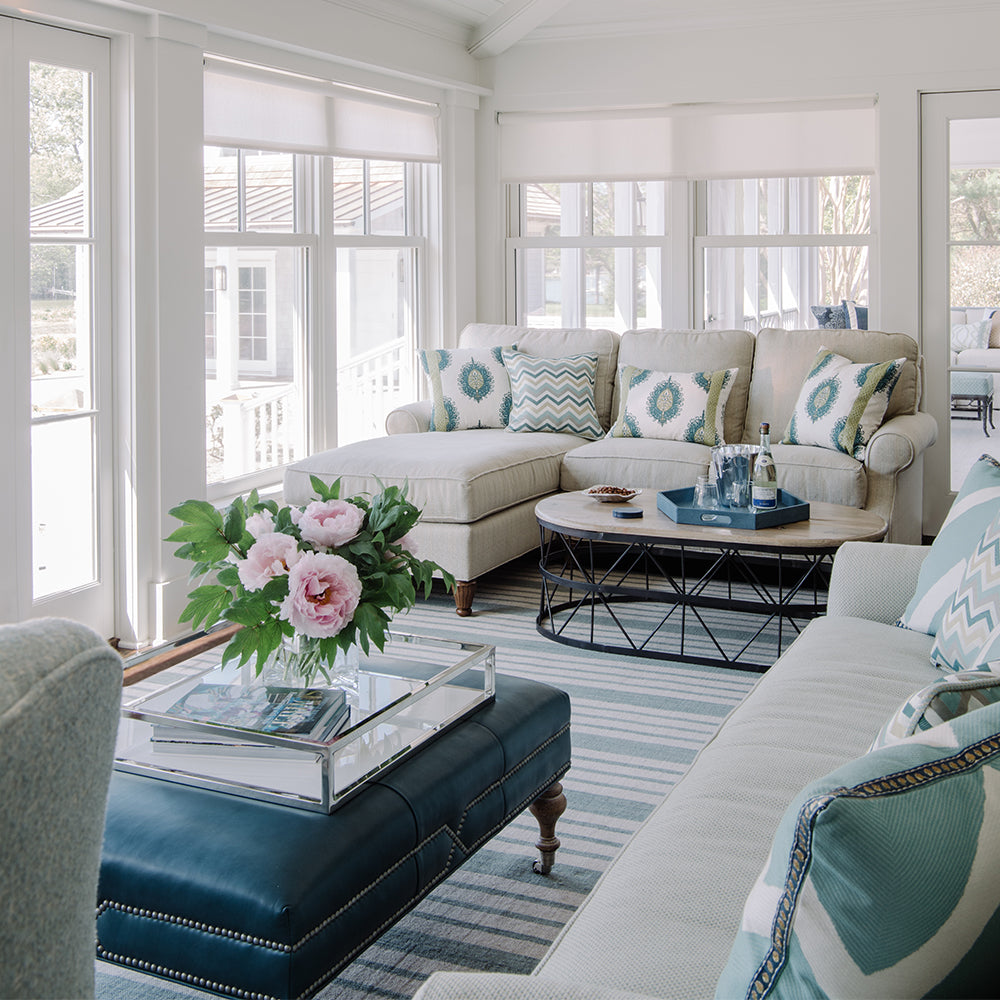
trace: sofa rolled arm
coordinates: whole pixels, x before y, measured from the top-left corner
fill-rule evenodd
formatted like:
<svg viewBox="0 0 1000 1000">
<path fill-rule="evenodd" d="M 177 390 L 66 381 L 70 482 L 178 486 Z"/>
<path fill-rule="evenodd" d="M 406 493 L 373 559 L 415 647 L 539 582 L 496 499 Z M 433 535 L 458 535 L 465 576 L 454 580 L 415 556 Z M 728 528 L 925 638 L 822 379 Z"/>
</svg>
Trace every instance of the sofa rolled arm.
<svg viewBox="0 0 1000 1000">
<path fill-rule="evenodd" d="M 931 547 L 880 542 L 847 542 L 839 548 L 833 563 L 828 594 L 827 614 L 858 617 L 893 625 L 902 614 L 915 591 L 920 568 Z"/>
<path fill-rule="evenodd" d="M 909 467 L 917 457 L 933 445 L 937 439 L 938 432 L 937 421 L 929 414 L 923 411 L 912 414 L 899 415 L 887 421 L 874 433 L 867 446 L 865 457 L 865 467 L 878 474 L 891 475 Z"/>
<path fill-rule="evenodd" d="M 385 421 L 385 429 L 387 434 L 416 433 L 429 431 L 432 408 L 431 400 L 420 400 L 395 408 L 387 414 Z"/>
<path fill-rule="evenodd" d="M 414 996 L 414 1000 L 652 1000 L 646 995 L 578 983 L 569 983 L 518 974 L 487 973 L 437 972 L 432 974 Z"/>
</svg>

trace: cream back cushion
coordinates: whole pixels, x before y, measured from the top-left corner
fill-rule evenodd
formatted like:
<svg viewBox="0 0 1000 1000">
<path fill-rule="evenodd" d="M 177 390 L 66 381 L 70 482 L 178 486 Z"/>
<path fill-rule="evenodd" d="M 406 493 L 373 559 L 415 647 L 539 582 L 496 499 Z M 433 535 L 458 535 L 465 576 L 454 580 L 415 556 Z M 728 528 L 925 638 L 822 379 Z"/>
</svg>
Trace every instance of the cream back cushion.
<svg viewBox="0 0 1000 1000">
<path fill-rule="evenodd" d="M 666 372 L 697 372 L 734 368 L 738 370 L 725 406 L 724 433 L 725 441 L 733 443 L 741 441 L 754 351 L 754 337 L 746 331 L 634 330 L 622 334 L 618 364 Z M 618 412 L 618 385 L 615 389 L 614 412 Z"/>
<path fill-rule="evenodd" d="M 889 361 L 904 357 L 903 370 L 892 394 L 885 416 L 885 421 L 897 415 L 917 412 L 920 399 L 920 357 L 917 342 L 906 334 L 844 329 L 796 330 L 765 329 L 758 332 L 746 418 L 746 440 L 753 438 L 761 421 L 768 421 L 774 427 L 786 428 L 793 412 L 804 380 L 821 345 L 856 364 Z"/>
</svg>

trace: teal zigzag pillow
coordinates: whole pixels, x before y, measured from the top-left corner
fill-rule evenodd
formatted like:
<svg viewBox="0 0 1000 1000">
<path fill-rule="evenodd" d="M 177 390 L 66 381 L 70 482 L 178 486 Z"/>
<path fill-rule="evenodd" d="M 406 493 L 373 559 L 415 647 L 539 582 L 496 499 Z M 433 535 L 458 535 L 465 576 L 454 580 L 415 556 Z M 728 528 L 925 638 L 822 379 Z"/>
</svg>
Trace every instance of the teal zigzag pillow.
<svg viewBox="0 0 1000 1000">
<path fill-rule="evenodd" d="M 879 363 L 855 364 L 825 348 L 821 347 L 804 382 L 782 442 L 786 444 L 813 445 L 843 452 L 860 460 L 869 441 L 881 425 L 893 390 L 902 372 L 905 358 Z"/>
<path fill-rule="evenodd" d="M 951 671 L 1000 669 L 1000 505 L 996 516 L 968 558 L 955 594 L 946 607 L 931 652 L 931 660 L 937 667 Z"/>
<path fill-rule="evenodd" d="M 769 860 L 746 902 L 741 928 L 717 987 L 716 997 L 791 998 L 979 997 L 996 995 L 996 956 L 1000 938 L 1000 840 L 994 833 L 1000 824 L 1000 704 L 993 704 L 852 761 L 804 789 L 788 808 L 775 836 Z"/>
<path fill-rule="evenodd" d="M 724 444 L 724 421 L 726 405 L 738 373 L 738 368 L 686 373 L 663 372 L 624 365 L 619 367 L 619 405 L 617 417 L 609 433 L 609 437 L 643 437 L 694 442 L 714 446 Z"/>
<path fill-rule="evenodd" d="M 985 453 L 974 464 L 967 475 L 921 567 L 915 592 L 899 621 L 899 625 L 936 636 L 946 610 L 950 605 L 963 578 L 968 558 L 992 522 L 1000 506 L 1000 463 Z"/>
<path fill-rule="evenodd" d="M 558 358 L 542 358 L 505 348 L 501 354 L 510 377 L 512 398 L 508 427 L 512 431 L 537 431 L 572 434 L 589 439 L 600 438 L 604 433 L 596 410 L 595 393 L 598 359 L 597 354 L 584 354 Z"/>
<path fill-rule="evenodd" d="M 909 697 L 885 724 L 871 746 L 873 750 L 896 743 L 913 735 L 954 719 L 970 711 L 1000 701 L 1000 674 L 981 670 L 964 670 L 941 678 L 926 686 Z"/>
<path fill-rule="evenodd" d="M 486 348 L 423 350 L 419 352 L 421 365 L 428 379 L 432 398 L 431 431 L 443 431 L 480 428 L 501 428 L 506 426 L 511 403 L 510 380 L 501 356 L 502 347 Z"/>
</svg>

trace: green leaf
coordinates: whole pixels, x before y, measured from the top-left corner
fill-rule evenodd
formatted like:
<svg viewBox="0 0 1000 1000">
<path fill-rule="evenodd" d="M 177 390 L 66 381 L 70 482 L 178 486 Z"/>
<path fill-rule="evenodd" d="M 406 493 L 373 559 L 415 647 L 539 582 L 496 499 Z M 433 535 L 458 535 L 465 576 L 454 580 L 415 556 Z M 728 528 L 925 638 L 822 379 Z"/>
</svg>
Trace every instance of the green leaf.
<svg viewBox="0 0 1000 1000">
<path fill-rule="evenodd" d="M 224 520 L 223 535 L 226 541 L 235 546 L 240 544 L 245 533 L 246 518 L 242 502 L 234 502 L 228 509 Z"/>
<path fill-rule="evenodd" d="M 312 475 L 310 480 L 313 490 L 319 500 L 324 501 L 339 499 L 339 495 L 341 483 L 341 478 L 336 479 L 329 487 L 319 477 Z"/>
<path fill-rule="evenodd" d="M 255 626 L 274 615 L 271 603 L 261 591 L 254 591 L 238 598 L 227 609 L 225 615 L 226 619 L 245 626 Z"/>
<path fill-rule="evenodd" d="M 232 599 L 231 593 L 226 587 L 217 585 L 206 585 L 197 588 L 187 595 L 189 602 L 179 619 L 180 622 L 190 621 L 194 629 L 199 629 L 202 625 L 211 626 L 222 620 L 223 614 Z"/>
<path fill-rule="evenodd" d="M 238 568 L 233 563 L 228 563 L 218 570 L 216 577 L 218 583 L 226 587 L 236 587 L 240 585 Z"/>
<path fill-rule="evenodd" d="M 221 531 L 223 523 L 222 516 L 216 508 L 209 502 L 200 500 L 189 500 L 169 510 L 169 514 L 187 524 L 198 524 L 217 531 Z"/>
</svg>

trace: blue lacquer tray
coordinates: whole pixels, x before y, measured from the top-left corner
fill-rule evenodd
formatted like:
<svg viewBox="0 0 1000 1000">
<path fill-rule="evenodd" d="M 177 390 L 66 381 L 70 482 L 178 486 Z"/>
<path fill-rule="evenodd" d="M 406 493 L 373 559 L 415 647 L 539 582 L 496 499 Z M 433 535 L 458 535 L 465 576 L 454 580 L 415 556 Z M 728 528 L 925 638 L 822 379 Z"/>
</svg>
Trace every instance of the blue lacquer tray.
<svg viewBox="0 0 1000 1000">
<path fill-rule="evenodd" d="M 657 508 L 677 523 L 724 527 L 752 530 L 771 527 L 809 519 L 809 503 L 784 490 L 778 489 L 778 503 L 775 509 L 758 511 L 748 508 L 732 509 L 720 507 L 700 507 L 693 504 L 694 487 L 657 492 Z"/>
</svg>

